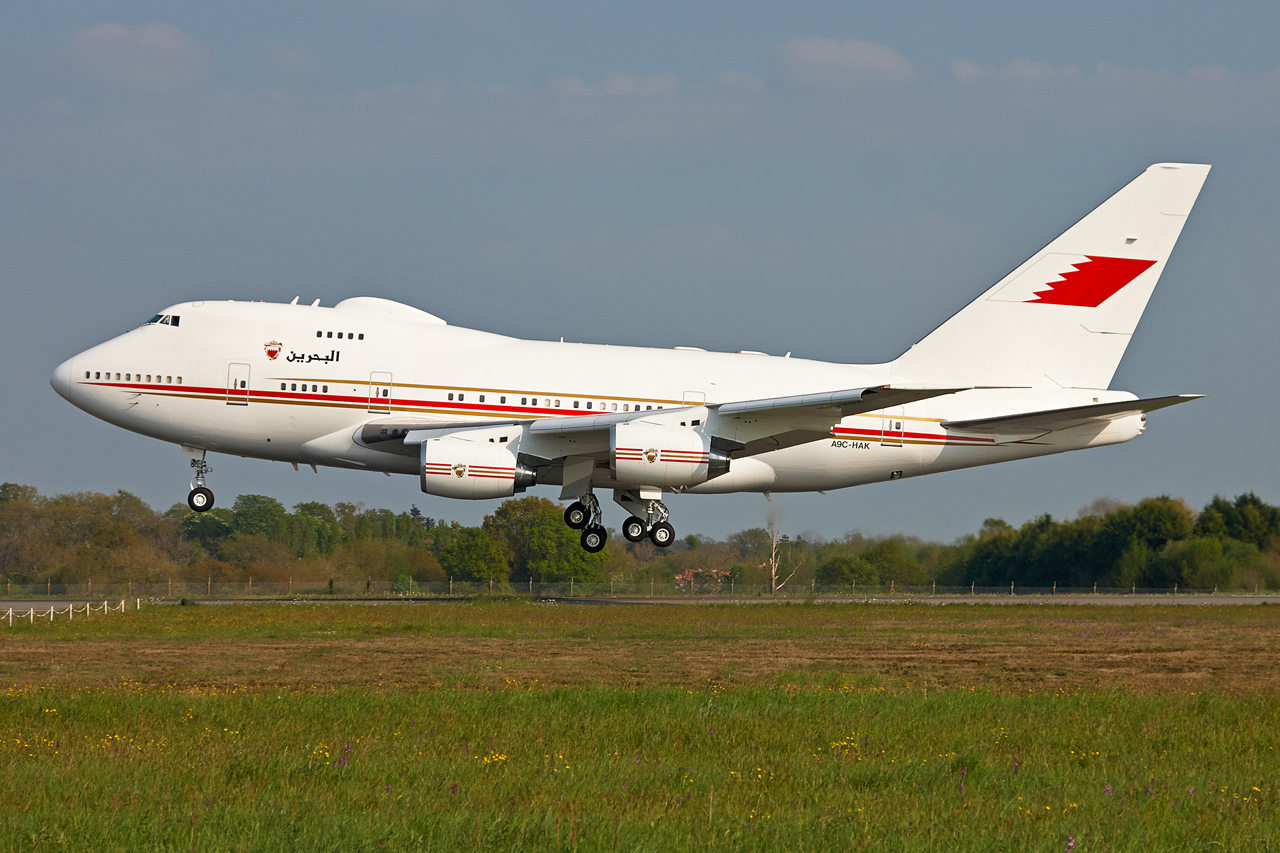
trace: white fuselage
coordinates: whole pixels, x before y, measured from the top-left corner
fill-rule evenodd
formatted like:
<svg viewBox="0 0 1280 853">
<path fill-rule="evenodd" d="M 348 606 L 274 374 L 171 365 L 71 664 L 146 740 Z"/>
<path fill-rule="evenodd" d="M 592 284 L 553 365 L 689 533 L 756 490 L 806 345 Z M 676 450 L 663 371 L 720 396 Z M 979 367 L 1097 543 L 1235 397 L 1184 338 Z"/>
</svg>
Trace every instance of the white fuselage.
<svg viewBox="0 0 1280 853">
<path fill-rule="evenodd" d="M 361 429 L 372 422 L 435 424 L 520 421 L 724 403 L 913 381 L 914 377 L 893 374 L 890 365 L 847 365 L 749 353 L 724 353 L 522 340 L 448 325 L 426 313 L 380 300 L 351 299 L 335 308 L 290 304 L 231 302 L 188 302 L 164 310 L 180 323 L 144 325 L 74 356 L 56 370 L 52 385 L 74 405 L 112 424 L 188 448 L 272 460 L 418 475 L 418 456 L 373 449 L 360 440 Z M 704 493 L 826 490 L 1127 441 L 1143 430 L 1142 414 L 1053 432 L 1033 440 L 1014 440 L 944 429 L 943 422 L 1136 399 L 1129 393 L 1083 389 L 1027 388 L 964 391 L 882 411 L 847 416 L 822 439 L 734 461 L 728 473 L 678 491 Z M 607 471 L 591 484 L 609 488 Z"/>
</svg>

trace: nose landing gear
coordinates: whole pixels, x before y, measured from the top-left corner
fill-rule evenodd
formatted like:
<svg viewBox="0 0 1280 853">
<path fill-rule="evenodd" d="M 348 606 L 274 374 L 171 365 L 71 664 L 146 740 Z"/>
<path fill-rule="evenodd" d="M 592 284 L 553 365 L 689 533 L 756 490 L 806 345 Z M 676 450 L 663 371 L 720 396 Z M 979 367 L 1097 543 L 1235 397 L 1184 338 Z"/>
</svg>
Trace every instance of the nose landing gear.
<svg viewBox="0 0 1280 853">
<path fill-rule="evenodd" d="M 191 483 L 191 488 L 187 500 L 189 507 L 196 512 L 206 512 L 214 507 L 214 494 L 209 488 L 205 487 L 205 477 L 212 469 L 205 460 L 202 453 L 201 458 L 190 460 L 190 466 L 196 471 Z"/>
</svg>

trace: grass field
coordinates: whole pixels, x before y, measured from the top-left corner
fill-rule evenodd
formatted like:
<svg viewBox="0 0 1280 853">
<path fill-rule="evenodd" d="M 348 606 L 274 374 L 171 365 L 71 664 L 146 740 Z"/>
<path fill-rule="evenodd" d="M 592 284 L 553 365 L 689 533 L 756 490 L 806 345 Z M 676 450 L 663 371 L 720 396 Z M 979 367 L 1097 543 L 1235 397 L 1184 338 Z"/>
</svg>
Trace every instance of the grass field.
<svg viewBox="0 0 1280 853">
<path fill-rule="evenodd" d="M 474 604 L 167 606 L 105 617 L 0 628 L 2 832 L 12 849 L 533 849 L 1040 850 L 1265 849 L 1279 845 L 1280 629 L 1276 607 L 1125 608 L 868 605 L 659 607 L 597 607 L 483 602 Z"/>
</svg>

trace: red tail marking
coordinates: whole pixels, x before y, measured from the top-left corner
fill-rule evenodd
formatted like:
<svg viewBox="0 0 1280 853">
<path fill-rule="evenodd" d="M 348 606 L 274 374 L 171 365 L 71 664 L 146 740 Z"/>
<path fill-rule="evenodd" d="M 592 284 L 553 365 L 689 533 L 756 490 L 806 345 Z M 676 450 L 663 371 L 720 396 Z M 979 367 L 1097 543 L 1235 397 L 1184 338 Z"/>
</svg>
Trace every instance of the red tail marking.
<svg viewBox="0 0 1280 853">
<path fill-rule="evenodd" d="M 1060 275 L 1060 280 L 1046 283 L 1048 290 L 1037 291 L 1035 298 L 1025 301 L 1033 303 L 1064 305 L 1084 307 L 1097 307 L 1157 262 L 1148 260 L 1092 256 L 1086 256 L 1088 260 L 1072 265 L 1073 269 Z"/>
</svg>

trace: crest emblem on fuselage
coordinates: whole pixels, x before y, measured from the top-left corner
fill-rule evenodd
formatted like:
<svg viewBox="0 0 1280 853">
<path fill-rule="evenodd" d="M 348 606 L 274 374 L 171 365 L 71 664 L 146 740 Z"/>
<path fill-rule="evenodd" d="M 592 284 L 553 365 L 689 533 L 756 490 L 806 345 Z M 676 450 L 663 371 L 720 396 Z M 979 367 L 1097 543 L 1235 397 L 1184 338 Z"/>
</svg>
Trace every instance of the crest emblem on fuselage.
<svg viewBox="0 0 1280 853">
<path fill-rule="evenodd" d="M 659 451 L 653 447 L 644 452 L 644 458 L 651 464 L 657 462 L 659 455 Z"/>
<path fill-rule="evenodd" d="M 467 465 L 460 463 L 453 465 L 452 471 L 457 478 L 462 478 L 466 476 L 467 470 Z"/>
<path fill-rule="evenodd" d="M 282 343 L 278 341 L 271 341 L 264 344 L 264 349 L 269 360 L 275 360 L 282 350 Z"/>
</svg>

